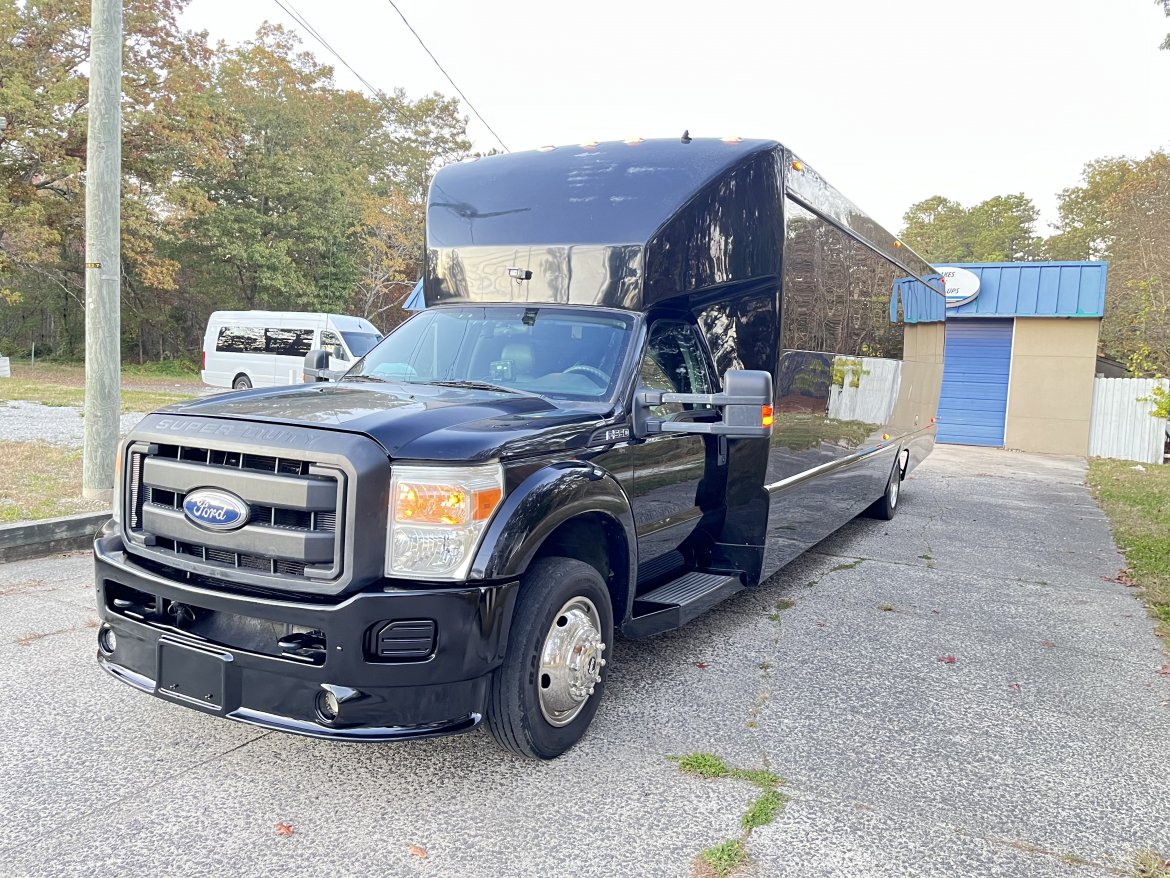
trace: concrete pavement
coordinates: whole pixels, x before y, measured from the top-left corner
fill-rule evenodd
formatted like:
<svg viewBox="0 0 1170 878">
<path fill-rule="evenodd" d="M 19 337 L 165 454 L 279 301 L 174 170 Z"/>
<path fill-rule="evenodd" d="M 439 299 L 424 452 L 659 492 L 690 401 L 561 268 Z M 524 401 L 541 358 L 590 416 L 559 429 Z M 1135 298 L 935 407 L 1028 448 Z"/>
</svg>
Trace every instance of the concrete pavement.
<svg viewBox="0 0 1170 878">
<path fill-rule="evenodd" d="M 776 822 L 752 833 L 748 874 L 767 876 L 1097 876 L 1126 874 L 1134 851 L 1152 846 L 1170 856 L 1170 678 L 1156 674 L 1166 658 L 1133 591 L 1108 580 L 1122 566 L 1102 515 L 1083 486 L 1083 464 L 1075 460 L 942 446 L 905 485 L 902 510 L 894 522 L 854 521 L 758 589 L 740 595 L 684 629 L 649 642 L 618 644 L 606 699 L 585 742 L 552 764 L 523 761 L 499 751 L 485 733 L 396 745 L 344 745 L 257 731 L 139 695 L 102 674 L 93 662 L 91 563 L 82 555 L 0 565 L 0 702 L 7 708 L 0 758 L 0 876 L 265 876 L 686 876 L 698 851 L 738 834 L 740 816 L 758 792 L 743 782 L 685 777 L 665 756 L 708 750 L 741 767 L 767 767 L 784 777 L 791 801 Z M 292 824 L 291 837 L 277 835 L 277 822 Z"/>
</svg>

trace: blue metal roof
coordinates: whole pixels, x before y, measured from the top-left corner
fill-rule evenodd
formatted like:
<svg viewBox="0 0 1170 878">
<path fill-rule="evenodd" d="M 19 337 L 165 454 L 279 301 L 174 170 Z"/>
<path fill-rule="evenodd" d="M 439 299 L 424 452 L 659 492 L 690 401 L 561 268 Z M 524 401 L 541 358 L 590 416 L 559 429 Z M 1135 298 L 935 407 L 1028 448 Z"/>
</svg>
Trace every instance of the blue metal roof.
<svg viewBox="0 0 1170 878">
<path fill-rule="evenodd" d="M 945 263 L 968 270 L 980 276 L 980 292 L 973 301 L 947 310 L 947 318 L 968 317 L 1102 317 L 1105 299 L 1107 263 L 1102 261 L 1079 262 L 967 263 Z"/>
</svg>

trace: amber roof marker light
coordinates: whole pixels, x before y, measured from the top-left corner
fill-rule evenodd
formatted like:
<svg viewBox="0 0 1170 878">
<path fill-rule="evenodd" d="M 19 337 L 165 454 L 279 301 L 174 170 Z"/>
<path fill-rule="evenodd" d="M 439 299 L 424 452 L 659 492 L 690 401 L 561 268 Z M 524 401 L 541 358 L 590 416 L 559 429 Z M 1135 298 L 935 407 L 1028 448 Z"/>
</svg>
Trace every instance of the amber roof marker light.
<svg viewBox="0 0 1170 878">
<path fill-rule="evenodd" d="M 799 160 L 795 160 L 791 162 L 790 166 L 794 171 L 802 172 L 805 168 L 804 164 Z"/>
</svg>

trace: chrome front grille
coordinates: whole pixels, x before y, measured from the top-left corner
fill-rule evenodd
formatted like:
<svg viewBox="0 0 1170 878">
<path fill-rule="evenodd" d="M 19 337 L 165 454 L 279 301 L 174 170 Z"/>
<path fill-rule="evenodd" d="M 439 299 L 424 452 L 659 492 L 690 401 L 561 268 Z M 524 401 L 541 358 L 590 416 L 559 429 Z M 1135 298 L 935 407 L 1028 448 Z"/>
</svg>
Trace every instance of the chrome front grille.
<svg viewBox="0 0 1170 878">
<path fill-rule="evenodd" d="M 344 506 L 346 475 L 340 468 L 300 457 L 252 453 L 206 445 L 166 444 L 145 441 L 132 444 L 128 451 L 125 519 L 129 550 L 182 569 L 235 582 L 298 590 L 298 583 L 335 581 L 342 575 Z M 233 493 L 249 505 L 248 522 L 233 531 L 214 531 L 189 519 L 183 508 L 187 494 L 201 488 L 215 488 Z"/>
</svg>

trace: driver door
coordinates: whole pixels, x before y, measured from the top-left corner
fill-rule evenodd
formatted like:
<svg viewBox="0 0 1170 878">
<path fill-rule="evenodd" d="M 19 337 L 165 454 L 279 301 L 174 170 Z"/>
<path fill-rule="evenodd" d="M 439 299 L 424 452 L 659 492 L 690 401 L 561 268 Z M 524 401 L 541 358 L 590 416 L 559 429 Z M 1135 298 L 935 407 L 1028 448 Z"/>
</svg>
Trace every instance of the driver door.
<svg viewBox="0 0 1170 878">
<path fill-rule="evenodd" d="M 663 433 L 651 436 L 632 446 L 633 481 L 630 493 L 638 539 L 640 565 L 644 565 L 678 548 L 699 525 L 702 515 L 699 499 L 699 487 L 705 473 L 707 457 L 706 440 L 698 434 Z M 660 319 L 651 325 L 639 370 L 640 388 L 685 393 L 712 393 L 713 387 L 706 357 L 694 328 L 681 320 Z M 711 407 L 666 403 L 653 409 L 653 416 L 667 420 L 716 420 L 717 414 Z"/>
<path fill-rule="evenodd" d="M 326 350 L 330 356 L 328 369 L 340 371 L 348 370 L 351 364 L 349 356 L 341 339 L 335 332 L 328 330 L 321 330 L 321 349 Z"/>
</svg>

